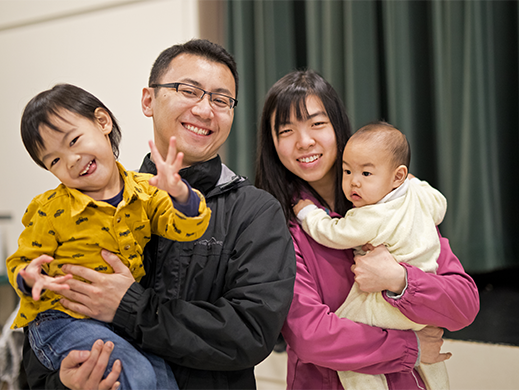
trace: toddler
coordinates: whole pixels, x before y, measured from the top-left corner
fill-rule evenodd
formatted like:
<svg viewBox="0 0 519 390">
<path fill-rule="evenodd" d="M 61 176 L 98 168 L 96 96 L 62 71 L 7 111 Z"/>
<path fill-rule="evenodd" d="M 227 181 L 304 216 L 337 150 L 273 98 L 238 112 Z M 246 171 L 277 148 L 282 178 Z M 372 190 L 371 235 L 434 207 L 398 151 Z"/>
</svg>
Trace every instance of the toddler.
<svg viewBox="0 0 519 390">
<path fill-rule="evenodd" d="M 26 106 L 21 119 L 21 134 L 26 149 L 37 164 L 48 170 L 62 182 L 59 186 L 35 197 L 28 207 L 22 219 L 25 228 L 18 241 L 18 250 L 6 260 L 10 282 L 21 298 L 20 307 L 12 328 L 28 326 L 28 335 L 31 346 L 43 365 L 52 370 L 58 369 L 62 361 L 71 350 L 89 350 L 96 339 L 111 340 L 115 346 L 108 367 L 117 359 L 122 362 L 122 371 L 119 379 L 122 389 L 178 389 L 174 376 L 168 364 L 162 358 L 143 352 L 115 333 L 109 324 L 79 315 L 61 305 L 58 292 L 68 288 L 67 282 L 72 276 L 63 274 L 61 267 L 65 264 L 77 264 L 108 273 L 113 271 L 101 257 L 102 249 L 115 253 L 131 271 L 137 282 L 145 275 L 142 259 L 144 247 L 154 233 L 174 240 L 189 241 L 201 237 L 207 228 L 211 214 L 202 195 L 180 178 L 178 172 L 181 167 L 183 154 L 176 152 L 176 140 L 172 137 L 166 160 L 162 159 L 154 144 L 150 141 L 152 156 L 157 166 L 157 176 L 128 171 L 116 160 L 121 134 L 116 120 L 108 108 L 97 98 L 81 88 L 68 84 L 60 84 L 35 96 Z"/>
</svg>

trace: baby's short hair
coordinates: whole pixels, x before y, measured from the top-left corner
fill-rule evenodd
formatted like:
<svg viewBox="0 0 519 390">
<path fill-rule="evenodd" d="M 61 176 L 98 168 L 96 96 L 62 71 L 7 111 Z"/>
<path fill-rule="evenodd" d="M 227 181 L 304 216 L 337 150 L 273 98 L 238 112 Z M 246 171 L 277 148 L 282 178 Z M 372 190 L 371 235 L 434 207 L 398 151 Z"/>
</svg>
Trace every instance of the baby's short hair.
<svg viewBox="0 0 519 390">
<path fill-rule="evenodd" d="M 121 132 L 115 117 L 107 107 L 95 96 L 81 88 L 70 84 L 57 84 L 53 88 L 40 93 L 30 100 L 23 112 L 21 122 L 21 134 L 24 145 L 26 149 L 34 161 L 40 166 L 47 169 L 39 157 L 39 153 L 44 146 L 44 141 L 41 135 L 41 127 L 44 126 L 58 132 L 63 132 L 52 121 L 53 117 L 61 118 L 60 113 L 61 110 L 66 110 L 84 117 L 93 121 L 96 119 L 95 112 L 97 108 L 102 108 L 110 115 L 113 125 L 109 137 L 114 156 L 118 159 L 119 151 L 119 145 L 121 138 Z"/>
<path fill-rule="evenodd" d="M 369 139 L 384 145 L 392 157 L 392 162 L 395 168 L 401 165 L 405 165 L 409 169 L 411 155 L 411 151 L 409 143 L 405 135 L 398 129 L 394 126 L 384 121 L 375 121 L 377 122 L 372 122 L 362 127 L 353 134 L 350 138 L 350 140 L 361 139 Z"/>
</svg>

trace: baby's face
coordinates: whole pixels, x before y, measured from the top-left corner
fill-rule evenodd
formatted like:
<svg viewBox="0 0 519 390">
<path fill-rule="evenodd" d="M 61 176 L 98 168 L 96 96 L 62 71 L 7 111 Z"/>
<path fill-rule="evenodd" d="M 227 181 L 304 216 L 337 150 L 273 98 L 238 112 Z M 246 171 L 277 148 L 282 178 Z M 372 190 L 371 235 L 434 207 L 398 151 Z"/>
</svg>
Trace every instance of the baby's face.
<svg viewBox="0 0 519 390">
<path fill-rule="evenodd" d="M 84 117 L 66 110 L 61 110 L 58 116 L 52 118 L 52 123 L 61 130 L 58 131 L 42 126 L 40 132 L 44 142 L 44 146 L 40 152 L 40 157 L 46 168 L 62 182 L 67 187 L 77 189 L 97 200 L 109 199 L 117 194 L 121 188 L 120 177 L 113 153 L 108 135 L 112 127 L 111 121 L 103 115 L 99 121 L 92 121 Z"/>
<path fill-rule="evenodd" d="M 353 203 L 355 207 L 360 207 L 377 203 L 381 199 L 398 186 L 395 182 L 395 173 L 389 152 L 375 141 L 361 138 L 348 141 L 343 154 L 343 178 L 342 185 L 343 191 L 347 199 Z"/>
</svg>

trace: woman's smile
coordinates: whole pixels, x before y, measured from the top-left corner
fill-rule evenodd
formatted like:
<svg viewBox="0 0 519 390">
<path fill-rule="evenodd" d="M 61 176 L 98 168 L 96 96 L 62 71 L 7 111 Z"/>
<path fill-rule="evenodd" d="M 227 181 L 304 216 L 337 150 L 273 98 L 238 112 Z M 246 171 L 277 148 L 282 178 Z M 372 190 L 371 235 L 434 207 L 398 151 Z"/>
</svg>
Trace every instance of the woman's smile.
<svg viewBox="0 0 519 390">
<path fill-rule="evenodd" d="M 310 156 L 301 157 L 296 160 L 300 162 L 301 163 L 310 163 L 314 162 L 322 157 L 322 154 L 315 154 Z"/>
</svg>

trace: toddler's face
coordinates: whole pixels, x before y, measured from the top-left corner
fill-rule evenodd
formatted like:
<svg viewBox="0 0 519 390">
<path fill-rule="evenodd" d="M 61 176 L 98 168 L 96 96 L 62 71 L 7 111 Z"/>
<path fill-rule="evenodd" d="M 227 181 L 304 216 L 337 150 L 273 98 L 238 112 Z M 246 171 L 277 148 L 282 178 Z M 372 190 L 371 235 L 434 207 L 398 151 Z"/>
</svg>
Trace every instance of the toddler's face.
<svg viewBox="0 0 519 390">
<path fill-rule="evenodd" d="M 108 135 L 112 128 L 112 123 L 108 114 L 103 110 L 95 112 L 97 118 L 94 122 L 84 117 L 66 110 L 61 110 L 58 115 L 52 118 L 53 123 L 60 131 L 54 130 L 42 125 L 40 131 L 44 141 L 44 146 L 40 152 L 40 157 L 47 169 L 59 179 L 67 187 L 77 189 L 97 200 L 109 199 L 117 194 L 121 188 L 120 175 L 117 168 Z"/>
<path fill-rule="evenodd" d="M 346 198 L 352 202 L 356 208 L 377 203 L 381 199 L 399 185 L 395 183 L 395 170 L 392 166 L 391 157 L 388 151 L 378 143 L 371 140 L 359 139 L 354 139 L 347 142 L 343 155 L 343 176 L 342 187 Z"/>
</svg>

